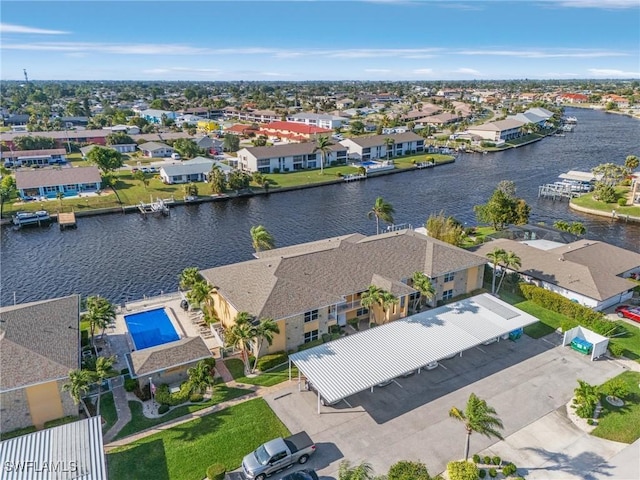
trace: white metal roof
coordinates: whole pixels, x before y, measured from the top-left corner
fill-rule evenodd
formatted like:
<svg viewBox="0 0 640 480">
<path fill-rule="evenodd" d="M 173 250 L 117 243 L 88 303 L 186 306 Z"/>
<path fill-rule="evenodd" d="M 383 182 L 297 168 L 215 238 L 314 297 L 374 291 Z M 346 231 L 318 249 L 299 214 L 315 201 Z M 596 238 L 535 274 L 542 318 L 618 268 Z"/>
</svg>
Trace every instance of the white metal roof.
<svg viewBox="0 0 640 480">
<path fill-rule="evenodd" d="M 538 319 L 488 294 L 482 294 L 458 302 L 433 309 L 299 352 L 290 355 L 290 359 L 329 404 L 433 362 L 443 359 L 525 326 L 535 323 Z"/>
<path fill-rule="evenodd" d="M 0 464 L 2 468 L 2 479 L 11 480 L 70 480 L 74 479 L 89 480 L 107 480 L 101 425 L 101 417 L 93 417 L 59 426 L 46 429 L 0 442 Z"/>
<path fill-rule="evenodd" d="M 592 172 L 574 171 L 570 171 L 559 175 L 559 178 L 578 181 L 589 182 L 598 178 Z"/>
</svg>

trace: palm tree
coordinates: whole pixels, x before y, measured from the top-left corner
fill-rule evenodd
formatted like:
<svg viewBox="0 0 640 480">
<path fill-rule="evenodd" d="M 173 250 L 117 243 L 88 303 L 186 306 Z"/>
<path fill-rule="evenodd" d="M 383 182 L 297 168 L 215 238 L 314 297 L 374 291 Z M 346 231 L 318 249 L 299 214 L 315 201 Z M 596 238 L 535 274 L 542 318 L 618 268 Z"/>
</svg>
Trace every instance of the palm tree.
<svg viewBox="0 0 640 480">
<path fill-rule="evenodd" d="M 331 150 L 331 148 L 334 144 L 329 138 L 328 136 L 319 136 L 316 141 L 316 145 L 312 152 L 313 153 L 320 152 L 321 158 L 321 166 L 320 164 L 321 169 L 320 174 L 323 175 L 323 170 L 326 160 L 327 155 Z"/>
<path fill-rule="evenodd" d="M 269 250 L 274 248 L 275 244 L 274 237 L 268 232 L 264 226 L 260 225 L 251 227 L 250 233 L 252 240 L 252 245 L 256 252 L 263 250 Z"/>
<path fill-rule="evenodd" d="M 435 296 L 435 290 L 432 283 L 430 279 L 427 275 L 419 271 L 415 271 L 412 277 L 412 283 L 413 287 L 421 294 L 417 299 L 416 305 L 414 305 L 414 310 L 418 308 L 416 307 L 421 304 L 423 299 L 433 299 Z"/>
<path fill-rule="evenodd" d="M 492 281 L 492 294 L 495 294 L 495 285 L 497 270 L 498 266 L 506 254 L 505 250 L 500 248 L 496 248 L 492 251 L 486 254 L 489 259 L 490 259 L 493 264 Z"/>
<path fill-rule="evenodd" d="M 196 283 L 200 283 L 204 280 L 197 267 L 186 267 L 181 273 L 179 279 L 179 285 L 181 289 L 186 290 L 191 289 Z"/>
<path fill-rule="evenodd" d="M 214 385 L 214 379 L 213 370 L 209 364 L 204 360 L 200 360 L 195 366 L 187 369 L 189 388 L 190 386 L 191 393 L 196 392 L 202 394 L 204 394 L 208 388 Z"/>
<path fill-rule="evenodd" d="M 573 406 L 576 410 L 576 412 L 580 417 L 585 418 L 592 416 L 597 403 L 599 399 L 599 396 L 597 387 L 589 384 L 582 380 L 578 379 L 579 386 L 574 389 L 574 395 Z"/>
<path fill-rule="evenodd" d="M 384 200 L 382 197 L 377 197 L 374 205 L 371 211 L 368 212 L 368 218 L 375 217 L 376 221 L 376 234 L 379 234 L 379 221 L 381 220 L 392 225 L 394 221 L 393 218 L 394 209 L 392 205 Z"/>
<path fill-rule="evenodd" d="M 349 461 L 345 460 L 339 464 L 338 480 L 372 480 L 375 478 L 373 472 L 373 468 L 369 463 L 363 462 L 356 466 L 352 467 Z"/>
<path fill-rule="evenodd" d="M 211 170 L 208 176 L 209 183 L 211 184 L 211 189 L 212 193 L 216 194 L 220 194 L 224 192 L 227 184 L 227 179 L 224 173 L 217 165 L 213 165 Z"/>
<path fill-rule="evenodd" d="M 101 356 L 97 358 L 95 365 L 95 370 L 94 379 L 98 386 L 98 396 L 96 406 L 96 415 L 99 416 L 100 414 L 100 403 L 102 391 L 102 385 L 104 381 L 108 378 L 113 371 L 113 366 L 115 362 L 115 357 L 103 357 Z"/>
<path fill-rule="evenodd" d="M 384 319 L 383 323 L 386 323 L 388 320 L 388 313 L 391 307 L 399 303 L 399 299 L 394 295 L 390 292 L 386 291 L 382 291 L 380 298 L 379 303 L 383 310 L 384 314 Z"/>
<path fill-rule="evenodd" d="M 496 296 L 500 289 L 508 269 L 517 269 L 521 267 L 521 258 L 512 251 L 507 251 L 502 259 L 503 264 L 503 268 L 501 277 L 495 292 Z"/>
<path fill-rule="evenodd" d="M 91 296 L 87 298 L 87 312 L 82 317 L 82 321 L 89 321 L 91 340 L 93 346 L 94 336 L 96 328 L 100 329 L 103 331 L 115 322 L 116 315 L 114 306 L 106 299 L 98 296 Z"/>
<path fill-rule="evenodd" d="M 387 158 L 388 161 L 392 152 L 393 147 L 395 143 L 395 139 L 391 138 L 392 137 L 387 137 L 384 142 L 386 146 Z"/>
<path fill-rule="evenodd" d="M 253 319 L 249 313 L 240 311 L 234 320 L 234 324 L 230 327 L 226 329 L 225 336 L 225 342 L 237 349 L 240 350 L 245 369 L 245 373 L 249 373 L 250 369 L 248 356 L 247 352 L 251 349 L 252 343 L 256 336 L 256 331 L 254 326 L 252 323 Z"/>
<path fill-rule="evenodd" d="M 214 291 L 214 287 L 207 282 L 203 280 L 193 284 L 191 289 L 186 295 L 189 302 L 201 309 L 204 303 L 209 304 L 209 299 Z"/>
<path fill-rule="evenodd" d="M 254 355 L 255 359 L 253 369 L 254 372 L 257 368 L 257 364 L 264 342 L 267 341 L 268 345 L 272 345 L 275 334 L 279 334 L 280 332 L 278 325 L 272 318 L 262 318 L 257 326 L 255 326 L 255 336 Z"/>
<path fill-rule="evenodd" d="M 62 391 L 68 392 L 76 405 L 81 404 L 87 418 L 91 416 L 90 415 L 83 397 L 87 394 L 93 381 L 93 376 L 91 372 L 87 370 L 71 370 L 69 373 L 69 381 L 62 386 Z"/>
<path fill-rule="evenodd" d="M 456 407 L 452 407 L 449 413 L 450 417 L 464 423 L 467 434 L 465 448 L 465 462 L 469 457 L 470 438 L 472 433 L 476 432 L 488 437 L 495 437 L 502 440 L 503 438 L 498 429 L 503 429 L 502 421 L 497 417 L 495 409 L 489 406 L 486 401 L 479 398 L 473 393 L 471 393 L 464 411 L 462 411 Z"/>
<path fill-rule="evenodd" d="M 375 315 L 373 307 L 380 304 L 380 300 L 383 290 L 374 285 L 370 285 L 367 291 L 363 292 L 361 296 L 361 307 L 369 309 L 371 318 L 375 323 Z"/>
</svg>

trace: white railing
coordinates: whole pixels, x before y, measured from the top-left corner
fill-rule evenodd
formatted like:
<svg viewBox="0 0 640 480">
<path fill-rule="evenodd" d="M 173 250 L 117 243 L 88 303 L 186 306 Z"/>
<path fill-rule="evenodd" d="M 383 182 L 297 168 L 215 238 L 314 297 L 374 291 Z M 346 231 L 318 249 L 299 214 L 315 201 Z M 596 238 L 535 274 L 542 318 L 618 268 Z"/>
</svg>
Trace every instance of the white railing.
<svg viewBox="0 0 640 480">
<path fill-rule="evenodd" d="M 166 292 L 161 291 L 160 295 L 154 296 L 149 296 L 143 295 L 142 298 L 128 298 L 117 309 L 121 311 L 124 310 L 129 311 L 133 306 L 138 307 L 141 302 L 145 306 L 150 305 L 154 305 L 165 302 L 170 300 L 181 299 L 185 299 L 184 292 L 179 291 L 171 292 Z"/>
</svg>

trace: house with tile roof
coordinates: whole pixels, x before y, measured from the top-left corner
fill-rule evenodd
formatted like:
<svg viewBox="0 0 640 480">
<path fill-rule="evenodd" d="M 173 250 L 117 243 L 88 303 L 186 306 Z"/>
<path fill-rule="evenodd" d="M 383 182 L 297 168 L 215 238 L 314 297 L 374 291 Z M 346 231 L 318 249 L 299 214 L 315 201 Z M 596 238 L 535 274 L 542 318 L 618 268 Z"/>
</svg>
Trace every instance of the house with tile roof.
<svg viewBox="0 0 640 480">
<path fill-rule="evenodd" d="M 345 325 L 348 321 L 362 319 L 380 324 L 406 317 L 420 293 L 411 286 L 411 278 L 415 272 L 422 272 L 430 278 L 436 292 L 435 298 L 428 303 L 435 305 L 481 288 L 486 258 L 410 230 L 404 230 L 372 236 L 354 234 L 260 252 L 254 260 L 208 269 L 200 272 L 215 289 L 213 297 L 216 312 L 223 326 L 230 327 L 239 312 L 246 312 L 257 318 L 273 318 L 281 331 L 274 339 L 272 345 L 263 347 L 270 352 L 295 349 L 302 344 L 316 340 L 326 333 L 332 325 Z M 361 305 L 362 295 L 372 285 L 392 293 L 399 301 L 386 312 L 376 305 L 370 311 Z"/>
<path fill-rule="evenodd" d="M 70 371 L 80 368 L 80 298 L 77 294 L 65 297 L 4 307 L 0 307 L 0 398 L 0 432 L 7 432 L 33 425 L 41 429 L 46 422 L 67 416 L 78 416 L 78 408 L 68 394 L 62 392 L 62 385 L 67 382 Z"/>
<path fill-rule="evenodd" d="M 603 242 L 588 240 L 580 240 L 543 249 L 535 247 L 536 241 L 527 241 L 521 242 L 509 239 L 497 239 L 480 246 L 474 253 L 485 255 L 497 248 L 514 252 L 521 260 L 521 265 L 516 272 L 525 280 L 596 310 L 602 310 L 631 298 L 636 284 L 628 279 L 631 274 L 640 273 L 640 254 Z"/>
<path fill-rule="evenodd" d="M 314 151 L 317 145 L 314 141 L 301 143 L 280 144 L 271 146 L 243 148 L 237 152 L 238 168 L 245 171 L 250 172 L 273 173 L 277 171 L 281 172 L 320 168 L 322 157 L 319 151 Z M 326 160 L 327 164 L 334 162 L 347 163 L 347 149 L 339 143 L 335 143 L 327 153 Z"/>
<path fill-rule="evenodd" d="M 424 138 L 412 132 L 384 135 L 376 135 L 359 137 L 347 138 L 340 142 L 348 151 L 349 158 L 356 159 L 360 161 L 364 161 L 397 156 L 424 151 Z M 392 143 L 388 143 L 388 139 L 394 140 Z"/>
<path fill-rule="evenodd" d="M 74 196 L 86 193 L 100 191 L 102 178 L 100 171 L 96 166 L 88 166 L 86 167 L 62 168 L 49 168 L 33 170 L 17 170 L 15 173 L 16 187 L 21 198 L 45 197 L 50 198 L 56 198 L 59 192 L 66 196 Z"/>
<path fill-rule="evenodd" d="M 328 128 L 323 128 L 310 124 L 301 123 L 286 121 L 275 121 L 261 127 L 259 133 L 268 137 L 282 139 L 287 139 L 293 141 L 307 141 L 316 138 L 321 135 L 329 136 L 332 132 L 332 130 Z"/>
</svg>

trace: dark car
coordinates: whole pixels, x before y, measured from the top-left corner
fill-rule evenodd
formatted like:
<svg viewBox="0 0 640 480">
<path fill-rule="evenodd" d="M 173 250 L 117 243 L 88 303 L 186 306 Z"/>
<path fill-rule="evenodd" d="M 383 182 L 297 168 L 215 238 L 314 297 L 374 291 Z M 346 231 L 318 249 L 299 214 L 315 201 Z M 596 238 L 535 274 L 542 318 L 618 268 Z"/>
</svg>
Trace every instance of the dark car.
<svg viewBox="0 0 640 480">
<path fill-rule="evenodd" d="M 310 469 L 303 469 L 289 474 L 281 478 L 281 480 L 318 480 L 318 476 L 314 470 Z"/>
<path fill-rule="evenodd" d="M 621 305 L 616 307 L 615 311 L 619 318 L 627 318 L 633 321 L 640 323 L 640 307 L 632 307 L 628 305 Z"/>
</svg>

